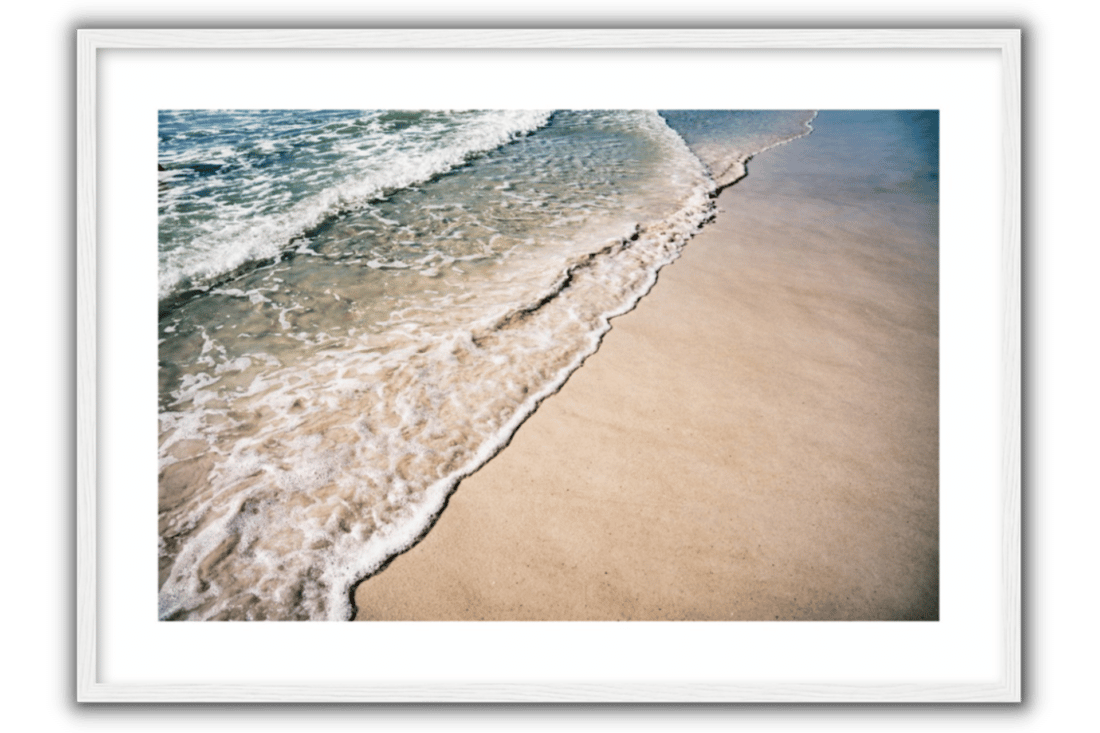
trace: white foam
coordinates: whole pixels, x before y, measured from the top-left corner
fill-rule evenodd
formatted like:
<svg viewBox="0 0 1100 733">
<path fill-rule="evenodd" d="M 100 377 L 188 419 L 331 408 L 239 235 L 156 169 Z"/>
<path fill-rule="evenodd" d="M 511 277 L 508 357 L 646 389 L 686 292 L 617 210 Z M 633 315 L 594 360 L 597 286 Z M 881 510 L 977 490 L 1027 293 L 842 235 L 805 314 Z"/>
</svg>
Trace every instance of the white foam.
<svg viewBox="0 0 1100 733">
<path fill-rule="evenodd" d="M 421 183 L 463 164 L 471 155 L 488 151 L 546 124 L 551 114 L 538 111 L 485 112 L 462 120 L 438 140 L 410 134 L 396 145 L 393 136 L 364 137 L 362 145 L 350 147 L 360 155 L 345 155 L 338 164 L 326 165 L 322 156 L 318 168 L 302 178 L 281 180 L 282 194 L 269 194 L 276 180 L 269 176 L 242 176 L 223 197 L 211 196 L 210 188 L 219 182 L 201 178 L 187 189 L 168 187 L 161 195 L 161 227 L 172 227 L 176 221 L 194 219 L 192 214 L 180 213 L 183 205 L 212 206 L 205 222 L 193 222 L 181 231 L 188 239 L 162 244 L 159 297 L 163 299 L 180 287 L 199 285 L 249 262 L 276 257 L 291 241 L 339 212 L 355 209 L 392 191 Z M 230 165 L 235 152 L 225 146 L 201 151 L 207 166 Z M 296 201 L 291 194 L 300 187 L 316 180 L 322 181 L 324 187 Z M 183 165 L 185 161 L 168 159 L 169 164 Z"/>
</svg>

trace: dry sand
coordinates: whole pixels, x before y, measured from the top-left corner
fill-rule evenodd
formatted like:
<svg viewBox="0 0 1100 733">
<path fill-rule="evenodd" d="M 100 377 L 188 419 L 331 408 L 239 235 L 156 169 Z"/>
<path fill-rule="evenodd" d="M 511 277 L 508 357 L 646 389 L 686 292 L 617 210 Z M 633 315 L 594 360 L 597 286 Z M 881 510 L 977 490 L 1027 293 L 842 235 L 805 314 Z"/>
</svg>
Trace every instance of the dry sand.
<svg viewBox="0 0 1100 733">
<path fill-rule="evenodd" d="M 759 155 L 750 165 L 750 176 L 722 193 L 718 219 L 688 244 L 681 259 L 664 269 L 655 288 L 633 311 L 617 319 L 598 352 L 521 427 L 504 451 L 460 485 L 435 526 L 419 544 L 359 586 L 355 594 L 359 620 L 611 620 L 938 619 L 938 305 L 935 224 L 891 200 L 855 207 L 828 176 L 830 160 L 845 153 L 844 144 L 823 131 Z"/>
</svg>

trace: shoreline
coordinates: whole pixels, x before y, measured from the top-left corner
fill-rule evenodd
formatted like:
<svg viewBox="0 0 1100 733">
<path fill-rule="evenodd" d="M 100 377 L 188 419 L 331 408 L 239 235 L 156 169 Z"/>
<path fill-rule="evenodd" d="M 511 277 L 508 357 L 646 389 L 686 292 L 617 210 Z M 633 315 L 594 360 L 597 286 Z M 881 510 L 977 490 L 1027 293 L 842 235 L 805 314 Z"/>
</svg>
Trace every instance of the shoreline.
<svg viewBox="0 0 1100 733">
<path fill-rule="evenodd" d="M 717 218 L 693 238 L 634 310 L 615 318 L 598 351 L 529 417 L 499 454 L 458 486 L 427 536 L 353 590 L 358 620 L 613 620 L 938 619 L 938 309 L 936 244 L 923 220 L 929 212 L 896 201 L 838 196 L 838 164 L 859 141 L 817 117 L 812 133 L 754 156 L 749 174 L 720 193 Z"/>
</svg>

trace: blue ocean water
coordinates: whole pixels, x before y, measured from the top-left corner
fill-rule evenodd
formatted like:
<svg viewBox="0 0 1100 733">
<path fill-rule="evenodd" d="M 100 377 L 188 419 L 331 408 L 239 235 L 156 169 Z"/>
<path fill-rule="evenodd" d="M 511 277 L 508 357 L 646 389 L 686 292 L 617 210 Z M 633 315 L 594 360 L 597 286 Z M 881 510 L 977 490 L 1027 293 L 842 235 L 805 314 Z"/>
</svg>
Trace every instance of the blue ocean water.
<svg viewBox="0 0 1100 733">
<path fill-rule="evenodd" d="M 421 537 L 457 484 L 498 452 L 526 417 L 596 350 L 611 318 L 632 308 L 696 232 L 714 215 L 714 193 L 741 177 L 751 155 L 810 131 L 810 112 L 572 111 L 171 111 L 160 112 L 159 189 L 160 318 L 159 323 L 159 612 L 161 619 L 347 619 L 353 585 Z"/>
</svg>

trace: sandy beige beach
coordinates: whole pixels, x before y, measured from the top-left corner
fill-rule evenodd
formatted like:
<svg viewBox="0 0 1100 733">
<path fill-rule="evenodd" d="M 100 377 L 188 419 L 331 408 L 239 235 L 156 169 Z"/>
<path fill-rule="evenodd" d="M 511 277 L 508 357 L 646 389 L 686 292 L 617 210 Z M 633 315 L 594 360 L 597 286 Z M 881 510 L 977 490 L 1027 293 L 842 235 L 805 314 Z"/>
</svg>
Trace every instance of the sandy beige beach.
<svg viewBox="0 0 1100 733">
<path fill-rule="evenodd" d="M 888 196 L 864 198 L 838 185 L 829 172 L 853 144 L 821 123 L 813 134 L 761 154 L 749 164 L 749 176 L 720 194 L 720 215 L 691 241 L 635 310 L 616 319 L 598 351 L 522 426 L 502 453 L 460 484 L 436 524 L 422 541 L 355 591 L 358 620 L 897 620 L 938 618 L 938 264 L 934 214 Z"/>
</svg>

